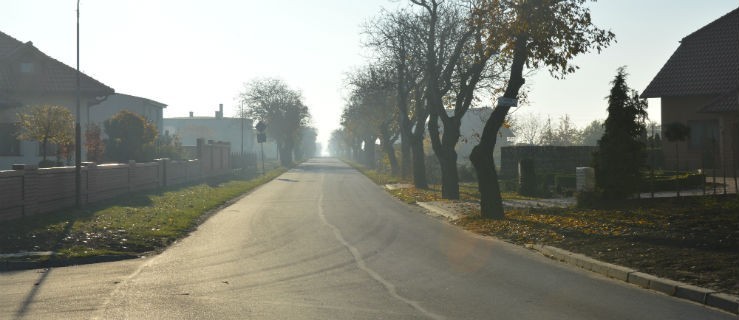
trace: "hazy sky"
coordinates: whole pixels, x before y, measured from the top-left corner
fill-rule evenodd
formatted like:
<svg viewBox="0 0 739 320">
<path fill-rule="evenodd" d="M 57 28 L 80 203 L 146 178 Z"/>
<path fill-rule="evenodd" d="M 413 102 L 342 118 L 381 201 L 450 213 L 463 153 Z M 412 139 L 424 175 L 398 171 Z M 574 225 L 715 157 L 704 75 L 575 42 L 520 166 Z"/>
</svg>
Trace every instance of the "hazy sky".
<svg viewBox="0 0 739 320">
<path fill-rule="evenodd" d="M 215 0 L 205 1 L 173 0 L 81 0 L 81 44 L 80 51 L 82 71 L 122 93 L 149 98 L 166 104 L 165 117 L 186 116 L 190 110 L 201 116 L 213 116 L 219 103 L 223 103 L 226 117 L 234 114 L 236 97 L 248 80 L 261 77 L 278 77 L 302 92 L 313 116 L 313 124 L 320 129 L 319 139 L 325 140 L 333 129 L 339 126 L 339 118 L 344 102 L 342 84 L 346 73 L 364 63 L 368 54 L 361 46 L 361 26 L 382 9 L 407 4 L 402 0 L 300 0 L 290 1 Z M 605 98 L 610 88 L 609 84 L 619 66 L 627 66 L 629 85 L 641 92 L 677 47 L 681 38 L 739 6 L 739 0 L 602 0 L 591 4 L 595 24 L 615 32 L 618 42 L 599 55 L 593 53 L 575 60 L 582 69 L 563 80 L 554 80 L 545 72 L 540 72 L 527 82 L 532 85 L 531 104 L 520 108 L 517 112 L 550 115 L 555 118 L 567 113 L 581 127 L 593 120 L 606 118 Z M 23 42 L 30 41 L 43 52 L 73 67 L 75 63 L 75 0 L 0 0 L 0 30 Z M 659 121 L 659 100 L 650 99 L 650 117 Z"/>
</svg>

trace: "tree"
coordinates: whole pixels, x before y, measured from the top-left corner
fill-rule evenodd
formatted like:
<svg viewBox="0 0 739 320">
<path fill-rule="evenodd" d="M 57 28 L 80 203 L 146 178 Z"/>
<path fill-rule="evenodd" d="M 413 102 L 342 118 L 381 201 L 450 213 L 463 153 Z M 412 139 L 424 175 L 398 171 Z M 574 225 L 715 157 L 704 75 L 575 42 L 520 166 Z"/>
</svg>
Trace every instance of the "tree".
<svg viewBox="0 0 739 320">
<path fill-rule="evenodd" d="M 173 135 L 168 132 L 170 131 L 165 131 L 164 135 L 159 136 L 156 140 L 156 144 L 157 148 L 155 157 L 160 158 L 166 158 L 174 160 L 181 160 L 185 158 L 185 152 L 182 145 L 179 135 L 175 134 Z"/>
<path fill-rule="evenodd" d="M 517 143 L 522 143 L 532 145 L 541 145 L 543 133 L 545 128 L 540 116 L 531 113 L 523 114 L 522 115 L 512 116 L 508 123 L 511 124 L 511 130 L 515 133 Z"/>
<path fill-rule="evenodd" d="M 498 50 L 490 50 L 484 45 L 493 41 L 498 36 L 492 32 L 485 32 L 481 24 L 470 23 L 482 18 L 477 10 L 470 10 L 471 3 L 463 3 L 459 1 L 427 0 L 410 0 L 422 9 L 425 29 L 421 31 L 423 42 L 425 90 L 424 95 L 429 115 L 428 127 L 432 148 L 439 162 L 442 175 L 442 197 L 446 199 L 459 199 L 459 192 L 456 145 L 459 141 L 461 120 L 476 98 L 475 91 L 486 81 L 493 83 L 501 73 L 503 59 L 491 59 L 495 57 L 505 57 L 497 55 Z M 492 158 L 492 148 L 489 153 Z"/>
<path fill-rule="evenodd" d="M 67 145 L 73 143 L 74 139 L 74 119 L 70 111 L 66 108 L 60 106 L 48 105 L 41 105 L 28 108 L 17 115 L 19 120 L 20 130 L 18 137 L 21 140 L 37 141 L 41 143 L 42 164 L 46 165 L 47 159 L 47 152 L 49 143 L 60 145 Z"/>
<path fill-rule="evenodd" d="M 104 121 L 104 130 L 108 138 L 105 142 L 106 159 L 118 162 L 126 162 L 130 160 L 134 160 L 138 162 L 151 161 L 154 155 L 154 142 L 157 137 L 157 130 L 154 124 L 148 122 L 145 118 L 140 115 L 127 110 L 122 110 L 109 119 Z"/>
<path fill-rule="evenodd" d="M 96 124 L 92 123 L 86 128 L 85 134 L 85 145 L 87 153 L 87 160 L 93 162 L 100 163 L 104 161 L 105 149 L 105 145 L 103 141 L 101 136 L 102 130 L 100 126 Z"/>
<path fill-rule="evenodd" d="M 690 135 L 690 127 L 682 123 L 678 122 L 673 122 L 667 124 L 665 128 L 664 135 L 667 140 L 671 142 L 675 143 L 675 152 L 676 156 L 675 169 L 679 171 L 679 153 L 678 142 L 685 141 Z"/>
<path fill-rule="evenodd" d="M 483 45 L 489 52 L 497 52 L 510 59 L 509 76 L 503 95 L 504 100 L 499 101 L 485 126 L 480 142 L 473 150 L 470 157 L 478 177 L 478 186 L 481 197 L 481 217 L 503 219 L 504 214 L 493 154 L 498 132 L 503 124 L 512 105 L 511 100 L 519 98 L 519 93 L 525 82 L 523 71 L 525 67 L 535 69 L 541 67 L 547 67 L 552 76 L 561 77 L 576 71 L 577 67 L 570 62 L 576 56 L 594 49 L 599 52 L 615 38 L 613 33 L 595 27 L 592 23 L 589 9 L 584 6 L 585 0 L 532 0 L 528 1 L 508 0 L 480 0 L 476 9 L 477 13 L 472 23 L 483 26 L 485 33 L 491 35 Z"/>
<path fill-rule="evenodd" d="M 641 171 L 645 164 L 646 156 L 646 147 L 642 137 L 646 130 L 645 124 L 647 103 L 645 99 L 640 99 L 638 93 L 627 86 L 625 69 L 623 67 L 618 69 L 608 100 L 608 116 L 605 122 L 605 132 L 598 144 L 598 151 L 594 154 L 595 162 L 596 184 L 602 192 L 603 198 L 607 200 L 619 200 L 624 199 L 638 191 L 642 180 Z"/>
<path fill-rule="evenodd" d="M 294 151 L 296 159 L 301 160 L 305 160 L 309 158 L 315 157 L 320 150 L 317 150 L 317 130 L 312 127 L 303 127 L 300 136 L 300 143 L 296 147 Z"/>
<path fill-rule="evenodd" d="M 401 176 L 406 177 L 412 174 L 415 187 L 425 189 L 429 187 L 426 177 L 424 143 L 425 125 L 429 115 L 423 97 L 424 91 L 423 62 L 421 31 L 424 27 L 422 19 L 405 10 L 393 13 L 385 13 L 366 27 L 367 39 L 366 46 L 376 50 L 378 56 L 378 60 L 392 68 L 394 77 L 397 122 L 399 127 L 401 144 L 401 157 L 400 168 Z"/>
<path fill-rule="evenodd" d="M 364 163 L 369 167 L 374 167 L 374 142 L 379 138 L 381 147 L 388 158 L 391 168 L 392 174 L 397 175 L 399 171 L 394 145 L 400 136 L 397 113 L 394 103 L 396 100 L 392 72 L 387 67 L 370 65 L 351 74 L 348 80 L 351 92 L 344 114 L 344 124 L 351 126 L 355 133 L 360 135 L 365 147 L 365 156 Z"/>
<path fill-rule="evenodd" d="M 596 146 L 598 142 L 601 138 L 603 136 L 604 130 L 603 122 L 599 120 L 593 120 L 590 124 L 583 129 L 581 135 L 582 145 L 587 146 Z"/>
<path fill-rule="evenodd" d="M 244 89 L 239 96 L 241 107 L 237 110 L 239 117 L 246 118 L 259 119 L 267 123 L 266 133 L 274 139 L 278 146 L 281 165 L 290 166 L 293 162 L 293 150 L 300 141 L 300 130 L 308 124 L 310 117 L 308 107 L 304 105 L 302 95 L 299 91 L 291 89 L 284 81 L 272 78 L 256 79 L 246 83 Z"/>
</svg>

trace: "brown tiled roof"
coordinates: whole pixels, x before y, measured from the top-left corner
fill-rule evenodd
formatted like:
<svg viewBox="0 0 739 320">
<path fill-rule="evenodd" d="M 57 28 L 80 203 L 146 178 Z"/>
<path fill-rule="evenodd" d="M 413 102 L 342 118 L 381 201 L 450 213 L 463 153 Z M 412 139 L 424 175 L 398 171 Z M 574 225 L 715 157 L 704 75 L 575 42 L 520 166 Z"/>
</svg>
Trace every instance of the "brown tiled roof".
<svg viewBox="0 0 739 320">
<path fill-rule="evenodd" d="M 36 93 L 40 94 L 51 93 L 76 93 L 76 69 L 70 67 L 59 61 L 48 56 L 33 46 L 31 42 L 23 43 L 0 31 L 0 92 L 11 96 L 17 93 Z M 80 83 L 80 92 L 86 96 L 104 96 L 114 93 L 113 89 L 81 72 Z M 34 67 L 34 72 L 27 74 L 21 74 L 19 65 L 25 56 L 35 56 L 40 63 Z"/>
<path fill-rule="evenodd" d="M 670 96 L 710 95 L 727 93 L 739 85 L 739 7 L 729 13 L 685 37 L 678 48 L 643 92 L 641 97 L 652 98 Z"/>
<path fill-rule="evenodd" d="M 700 112 L 709 113 L 713 113 L 732 112 L 739 111 L 739 87 L 736 88 L 718 97 L 710 102 L 700 110 Z"/>
</svg>

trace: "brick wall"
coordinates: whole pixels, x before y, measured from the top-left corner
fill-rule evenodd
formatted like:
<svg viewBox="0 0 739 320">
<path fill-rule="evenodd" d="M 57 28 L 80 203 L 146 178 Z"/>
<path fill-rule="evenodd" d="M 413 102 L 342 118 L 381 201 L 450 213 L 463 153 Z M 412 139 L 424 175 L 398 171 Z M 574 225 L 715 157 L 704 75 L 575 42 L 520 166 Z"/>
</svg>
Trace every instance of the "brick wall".
<svg viewBox="0 0 739 320">
<path fill-rule="evenodd" d="M 501 179 L 512 179 L 517 177 L 518 163 L 521 159 L 532 159 L 534 162 L 534 167 L 537 173 L 566 173 L 575 174 L 576 167 L 588 167 L 592 165 L 592 153 L 598 148 L 593 146 L 506 146 L 501 148 L 501 163 L 499 175 Z"/>
<path fill-rule="evenodd" d="M 126 164 L 102 164 L 86 163 L 81 172 L 81 200 L 83 204 L 93 203 L 129 193 L 200 181 L 206 178 L 230 173 L 230 148 L 229 144 L 213 143 L 202 143 L 201 153 L 207 160 L 172 161 L 168 159 L 162 159 L 147 163 L 137 163 L 133 161 Z M 0 220 L 5 220 L 42 213 L 47 213 L 75 206 L 75 167 L 46 168 L 40 169 L 32 165 L 14 165 L 13 170 L 0 172 Z"/>
</svg>

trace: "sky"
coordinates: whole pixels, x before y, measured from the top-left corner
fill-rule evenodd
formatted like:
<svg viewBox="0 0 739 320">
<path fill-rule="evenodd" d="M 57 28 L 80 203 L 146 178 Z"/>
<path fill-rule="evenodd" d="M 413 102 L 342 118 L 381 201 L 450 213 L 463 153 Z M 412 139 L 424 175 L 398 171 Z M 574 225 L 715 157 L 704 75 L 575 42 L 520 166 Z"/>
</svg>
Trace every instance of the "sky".
<svg viewBox="0 0 739 320">
<path fill-rule="evenodd" d="M 338 128 L 345 97 L 344 81 L 347 73 L 365 64 L 371 54 L 362 44 L 364 26 L 382 11 L 408 5 L 408 0 L 288 0 L 278 1 L 222 0 L 199 1 L 183 0 L 80 0 L 80 67 L 82 71 L 121 93 L 148 98 L 168 105 L 164 112 L 164 118 L 186 116 L 192 111 L 197 116 L 213 116 L 220 103 L 224 104 L 225 117 L 235 115 L 238 94 L 249 80 L 270 77 L 282 79 L 293 88 L 301 91 L 313 117 L 312 124 L 319 129 L 319 141 L 326 142 L 332 130 Z M 682 38 L 739 6 L 739 0 L 602 0 L 589 3 L 595 25 L 616 33 L 617 41 L 600 54 L 590 53 L 576 58 L 573 62 L 581 68 L 561 81 L 554 79 L 545 71 L 540 71 L 527 80 L 530 90 L 530 104 L 517 108 L 516 113 L 531 113 L 555 119 L 567 114 L 581 128 L 593 120 L 606 118 L 606 97 L 610 89 L 610 83 L 620 66 L 627 66 L 629 86 L 642 92 L 677 47 Z M 0 0 L 0 30 L 24 42 L 29 41 L 46 54 L 74 68 L 76 59 L 75 0 Z M 659 121 L 659 99 L 650 99 L 649 114 L 651 119 Z"/>
</svg>

